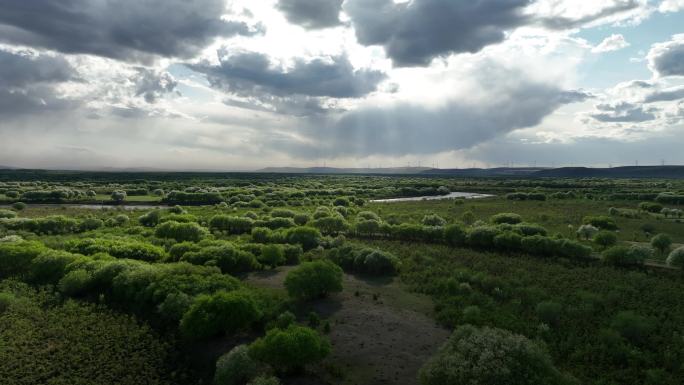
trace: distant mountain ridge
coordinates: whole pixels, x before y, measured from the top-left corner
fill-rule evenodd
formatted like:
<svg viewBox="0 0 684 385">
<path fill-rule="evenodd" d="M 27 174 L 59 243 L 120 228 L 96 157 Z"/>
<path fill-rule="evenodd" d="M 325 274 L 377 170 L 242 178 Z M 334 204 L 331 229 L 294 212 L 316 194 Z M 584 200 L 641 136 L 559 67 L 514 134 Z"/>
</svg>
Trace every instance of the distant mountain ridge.
<svg viewBox="0 0 684 385">
<path fill-rule="evenodd" d="M 532 175 L 535 177 L 572 178 L 652 178 L 677 179 L 684 178 L 684 166 L 622 166 L 624 167 L 603 168 L 569 167 L 541 170 Z"/>
<path fill-rule="evenodd" d="M 310 167 L 306 168 L 292 167 L 268 167 L 255 171 L 259 173 L 281 173 L 304 174 L 418 174 L 431 169 L 427 167 L 409 167 L 375 168 L 346 168 L 324 167 Z"/>
<path fill-rule="evenodd" d="M 414 167 L 380 168 L 351 168 L 317 167 L 304 168 L 292 167 L 270 167 L 255 171 L 261 173 L 319 174 L 376 174 L 399 175 L 423 175 L 469 177 L 512 177 L 535 178 L 647 178 L 684 179 L 684 166 L 624 166 L 608 168 L 570 167 L 557 168 L 531 167 L 470 168 L 460 169 L 445 169 Z"/>
</svg>

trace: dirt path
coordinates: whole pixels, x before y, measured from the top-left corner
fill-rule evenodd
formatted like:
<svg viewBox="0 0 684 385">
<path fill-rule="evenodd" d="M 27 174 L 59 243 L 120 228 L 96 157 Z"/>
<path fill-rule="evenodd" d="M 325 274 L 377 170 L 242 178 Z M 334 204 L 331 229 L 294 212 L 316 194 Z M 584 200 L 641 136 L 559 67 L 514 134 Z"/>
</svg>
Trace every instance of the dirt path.
<svg viewBox="0 0 684 385">
<path fill-rule="evenodd" d="M 417 385 L 417 371 L 421 366 L 449 336 L 450 332 L 438 326 L 429 316 L 433 306 L 429 298 L 410 293 L 393 280 L 363 280 L 350 275 L 345 275 L 343 292 L 324 300 L 319 300 L 306 305 L 301 313 L 305 314 L 312 309 L 323 318 L 330 321 L 332 328 L 329 337 L 333 345 L 333 353 L 325 364 L 340 369 L 341 375 L 338 379 L 329 374 L 325 376 L 332 384 L 349 385 L 369 385 L 384 384 Z M 246 281 L 257 286 L 283 290 L 284 277 L 291 267 L 283 267 L 274 273 L 259 273 L 250 276 Z"/>
</svg>

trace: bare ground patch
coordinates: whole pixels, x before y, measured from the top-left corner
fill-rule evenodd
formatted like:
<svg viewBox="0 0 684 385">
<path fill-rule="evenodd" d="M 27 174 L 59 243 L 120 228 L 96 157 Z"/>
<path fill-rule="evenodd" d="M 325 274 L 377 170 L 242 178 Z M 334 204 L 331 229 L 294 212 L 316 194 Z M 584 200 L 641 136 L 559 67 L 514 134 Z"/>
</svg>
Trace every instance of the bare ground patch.
<svg viewBox="0 0 684 385">
<path fill-rule="evenodd" d="M 450 332 L 439 326 L 429 316 L 432 310 L 432 301 L 427 297 L 408 292 L 394 279 L 376 279 L 368 280 L 345 274 L 343 291 L 326 299 L 314 301 L 302 306 L 299 313 L 304 315 L 313 310 L 329 321 L 332 327 L 329 337 L 333 345 L 333 352 L 323 365 L 328 370 L 320 370 L 320 376 L 332 384 L 349 385 L 367 385 L 383 384 L 416 385 L 418 369 L 449 336 Z M 275 271 L 251 274 L 246 281 L 256 286 L 283 290 L 283 282 L 286 274 L 293 267 L 282 267 Z"/>
</svg>

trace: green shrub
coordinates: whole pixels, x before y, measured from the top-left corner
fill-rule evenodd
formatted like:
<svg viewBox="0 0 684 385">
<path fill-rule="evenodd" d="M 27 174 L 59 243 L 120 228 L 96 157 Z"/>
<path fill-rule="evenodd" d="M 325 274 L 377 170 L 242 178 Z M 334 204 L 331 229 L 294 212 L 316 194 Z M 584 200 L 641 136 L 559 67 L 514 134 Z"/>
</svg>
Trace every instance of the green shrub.
<svg viewBox="0 0 684 385">
<path fill-rule="evenodd" d="M 295 228 L 289 229 L 286 233 L 287 242 L 291 244 L 297 244 L 301 245 L 304 251 L 307 251 L 317 247 L 319 243 L 322 236 L 320 232 L 316 229 L 311 227 L 297 227 Z"/>
<path fill-rule="evenodd" d="M 307 224 L 310 219 L 309 214 L 299 213 L 293 217 L 293 219 L 296 225 L 301 226 L 303 226 Z"/>
<path fill-rule="evenodd" d="M 269 243 L 271 239 L 272 235 L 272 231 L 268 228 L 264 227 L 256 227 L 252 229 L 251 233 L 252 241 L 258 243 Z"/>
<path fill-rule="evenodd" d="M 281 384 L 280 380 L 276 377 L 270 376 L 258 376 L 248 383 L 247 385 L 281 385 Z"/>
<path fill-rule="evenodd" d="M 16 202 L 12 204 L 12 207 L 14 210 L 21 211 L 27 208 L 27 204 L 26 204 L 22 202 Z"/>
<path fill-rule="evenodd" d="M 674 267 L 678 267 L 684 270 L 684 246 L 681 246 L 670 253 L 666 261 L 666 263 L 670 266 Z"/>
<path fill-rule="evenodd" d="M 593 238 L 593 241 L 602 248 L 605 249 L 616 244 L 618 240 L 617 235 L 612 232 L 603 230 L 598 232 Z"/>
<path fill-rule="evenodd" d="M 530 385 L 549 384 L 558 385 L 570 383 L 569 379 L 559 372 L 553 365 L 547 352 L 531 341 L 524 337 L 504 330 L 487 328 L 478 329 L 469 325 L 458 328 L 434 356 L 421 368 L 419 377 L 422 385 L 468 384 L 475 385 Z"/>
<path fill-rule="evenodd" d="M 539 225 L 531 223 L 527 223 L 523 222 L 524 223 L 518 223 L 513 226 L 512 230 L 517 232 L 524 236 L 531 236 L 538 235 L 547 236 L 547 230 L 543 227 Z"/>
<path fill-rule="evenodd" d="M 662 205 L 658 203 L 648 202 L 643 202 L 638 205 L 640 210 L 649 212 L 654 213 L 659 213 L 662 211 L 663 207 Z"/>
<path fill-rule="evenodd" d="M 538 304 L 535 309 L 538 318 L 544 323 L 550 325 L 556 325 L 559 321 L 562 309 L 562 305 L 558 303 L 550 301 L 545 301 Z"/>
<path fill-rule="evenodd" d="M 335 235 L 341 232 L 345 231 L 350 227 L 343 217 L 337 215 L 335 216 L 331 216 L 319 218 L 314 220 L 312 224 L 315 228 L 319 229 L 321 233 L 329 235 Z"/>
<path fill-rule="evenodd" d="M 519 234 L 515 232 L 511 231 L 505 231 L 495 237 L 493 241 L 497 249 L 510 252 L 513 251 L 519 251 L 522 246 L 522 241 L 523 237 Z"/>
<path fill-rule="evenodd" d="M 158 226 L 155 230 L 155 236 L 159 238 L 172 239 L 178 242 L 198 242 L 208 234 L 205 229 L 198 224 L 193 222 L 191 223 L 181 223 L 173 221 L 168 221 Z"/>
<path fill-rule="evenodd" d="M 248 293 L 241 291 L 234 291 L 230 292 L 219 292 L 212 295 L 199 295 L 188 311 L 184 314 L 180 324 L 180 328 L 183 335 L 191 339 L 202 339 L 212 337 L 224 332 L 233 333 L 247 328 L 261 318 L 261 312 L 252 296 Z"/>
<path fill-rule="evenodd" d="M 490 220 L 493 224 L 509 224 L 514 225 L 522 222 L 522 218 L 520 215 L 513 213 L 500 213 L 491 217 Z"/>
<path fill-rule="evenodd" d="M 0 209 L 0 219 L 5 218 L 14 218 L 18 215 L 13 211 L 4 209 Z"/>
<path fill-rule="evenodd" d="M 214 384 L 219 385 L 242 385 L 256 376 L 258 369 L 258 365 L 249 355 L 249 350 L 247 345 L 238 345 L 222 356 L 217 360 L 214 378 Z"/>
<path fill-rule="evenodd" d="M 441 217 L 435 214 L 431 214 L 429 215 L 425 215 L 421 221 L 421 224 L 425 226 L 431 226 L 440 227 L 445 225 L 446 224 L 446 220 L 445 220 Z"/>
<path fill-rule="evenodd" d="M 285 263 L 286 259 L 284 249 L 282 245 L 274 244 L 269 245 L 263 245 L 261 248 L 261 253 L 258 259 L 261 264 L 274 268 Z"/>
<path fill-rule="evenodd" d="M 296 214 L 294 211 L 285 209 L 274 209 L 270 214 L 272 218 L 295 218 Z"/>
<path fill-rule="evenodd" d="M 477 248 L 490 249 L 494 247 L 494 239 L 500 234 L 500 230 L 494 227 L 484 226 L 479 226 L 471 229 L 468 235 L 467 242 L 469 246 Z"/>
<path fill-rule="evenodd" d="M 224 215 L 216 215 L 210 219 L 209 224 L 210 230 L 215 231 L 224 231 L 230 234 L 238 235 L 250 232 L 254 224 L 253 219 L 242 217 L 235 217 Z"/>
<path fill-rule="evenodd" d="M 177 262 L 177 261 L 181 260 L 184 255 L 189 252 L 195 252 L 200 250 L 202 248 L 194 242 L 180 242 L 182 243 L 177 243 L 171 246 L 169 250 L 169 254 L 171 261 Z"/>
<path fill-rule="evenodd" d="M 611 328 L 617 331 L 625 338 L 634 343 L 643 343 L 649 336 L 651 332 L 655 329 L 655 325 L 651 319 L 638 315 L 630 311 L 622 311 L 615 316 L 611 322 Z"/>
<path fill-rule="evenodd" d="M 671 238 L 666 234 L 658 234 L 651 239 L 651 246 L 655 249 L 659 251 L 661 255 L 665 255 L 669 250 L 672 244 Z"/>
<path fill-rule="evenodd" d="M 315 331 L 306 327 L 292 325 L 285 329 L 276 328 L 269 330 L 263 338 L 258 339 L 250 345 L 249 351 L 251 356 L 258 360 L 268 364 L 277 370 L 285 373 L 299 370 L 309 364 L 313 364 L 323 359 L 330 353 L 331 347 L 326 338 L 322 337 Z"/>
<path fill-rule="evenodd" d="M 39 242 L 31 242 L 21 241 L 19 242 L 0 242 L 0 277 L 4 278 L 26 274 L 32 261 L 38 256 L 47 250 L 43 244 Z"/>
<path fill-rule="evenodd" d="M 631 266 L 638 266 L 643 265 L 645 259 L 652 257 L 652 251 L 648 248 L 641 246 L 634 245 L 632 246 L 616 246 L 605 250 L 602 254 L 602 259 L 604 263 L 616 266 L 628 267 Z"/>
<path fill-rule="evenodd" d="M 323 297 L 332 292 L 338 292 L 342 290 L 342 281 L 343 273 L 341 268 L 331 262 L 323 261 L 315 261 L 301 264 L 300 266 L 290 271 L 287 275 L 284 283 L 289 295 L 294 298 L 301 299 L 310 299 Z"/>
<path fill-rule="evenodd" d="M 586 216 L 583 221 L 584 224 L 589 224 L 593 226 L 602 230 L 617 230 L 618 228 L 613 218 L 606 216 Z"/>
<path fill-rule="evenodd" d="M 140 224 L 146 227 L 153 227 L 157 226 L 160 222 L 162 215 L 161 211 L 159 210 L 153 210 L 139 217 L 138 220 Z"/>
<path fill-rule="evenodd" d="M 447 244 L 454 247 L 457 247 L 465 245 L 467 238 L 467 232 L 465 228 L 462 224 L 449 224 L 444 229 L 444 239 Z"/>
<path fill-rule="evenodd" d="M 55 284 L 65 275 L 67 266 L 77 260 L 80 256 L 63 251 L 53 250 L 49 250 L 42 253 L 32 260 L 30 267 L 30 281 L 41 284 Z"/>
<path fill-rule="evenodd" d="M 69 296 L 78 296 L 87 294 L 90 290 L 93 284 L 93 276 L 89 271 L 82 269 L 78 269 L 69 272 L 61 278 L 58 284 L 58 287 L 61 292 Z"/>
<path fill-rule="evenodd" d="M 239 249 L 230 243 L 224 242 L 216 245 L 208 246 L 196 251 L 191 251 L 186 253 L 181 257 L 181 261 L 185 261 L 195 265 L 211 265 L 219 267 L 223 273 L 233 274 L 252 271 L 258 267 L 258 263 L 254 255 L 248 252 Z"/>
</svg>

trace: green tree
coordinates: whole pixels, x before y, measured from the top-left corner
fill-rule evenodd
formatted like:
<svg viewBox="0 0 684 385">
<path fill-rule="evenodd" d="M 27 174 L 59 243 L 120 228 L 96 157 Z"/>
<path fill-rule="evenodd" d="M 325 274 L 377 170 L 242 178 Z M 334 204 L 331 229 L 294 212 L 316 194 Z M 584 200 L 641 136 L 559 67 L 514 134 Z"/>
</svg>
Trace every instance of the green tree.
<svg viewBox="0 0 684 385">
<path fill-rule="evenodd" d="M 126 192 L 124 191 L 115 191 L 111 193 L 111 200 L 118 204 L 124 202 L 127 196 Z"/>
<path fill-rule="evenodd" d="M 274 328 L 268 331 L 264 337 L 257 340 L 250 346 L 249 351 L 251 356 L 258 360 L 270 365 L 278 371 L 286 373 L 300 370 L 308 364 L 316 363 L 326 357 L 330 352 L 331 348 L 330 344 L 326 338 L 322 337 L 315 331 L 306 327 L 292 325 L 285 329 Z"/>
<path fill-rule="evenodd" d="M 422 385 L 443 385 L 458 384 L 481 385 L 512 385 L 569 384 L 570 380 L 554 367 L 547 352 L 533 342 L 524 337 L 501 329 L 484 328 L 480 329 L 467 325 L 458 328 L 436 354 L 421 368 L 419 376 Z"/>
<path fill-rule="evenodd" d="M 600 231 L 593 237 L 593 241 L 603 249 L 605 249 L 616 244 L 618 240 L 617 235 L 612 232 L 603 230 L 605 231 Z"/>
<path fill-rule="evenodd" d="M 242 385 L 256 376 L 258 369 L 258 364 L 249 356 L 249 349 L 247 345 L 239 345 L 217 359 L 214 380 L 215 385 Z"/>
<path fill-rule="evenodd" d="M 670 253 L 666 261 L 669 266 L 678 267 L 684 270 L 684 246 L 681 246 Z"/>
<path fill-rule="evenodd" d="M 307 262 L 294 269 L 287 274 L 284 284 L 290 296 L 299 299 L 310 299 L 323 297 L 332 292 L 338 292 L 342 290 L 342 283 L 343 273 L 341 268 L 331 262 L 319 260 L 320 261 Z"/>
<path fill-rule="evenodd" d="M 671 238 L 666 234 L 658 234 L 651 239 L 651 246 L 655 249 L 659 251 L 661 255 L 666 254 L 669 250 L 672 244 Z"/>
<path fill-rule="evenodd" d="M 244 291 L 234 291 L 230 292 L 219 292 L 212 295 L 202 295 L 198 297 L 190 308 L 183 316 L 180 324 L 180 328 L 183 335 L 191 339 L 199 339 L 208 338 L 220 334 L 221 332 L 232 333 L 247 328 L 254 322 L 261 318 L 261 312 L 252 296 Z"/>
</svg>

